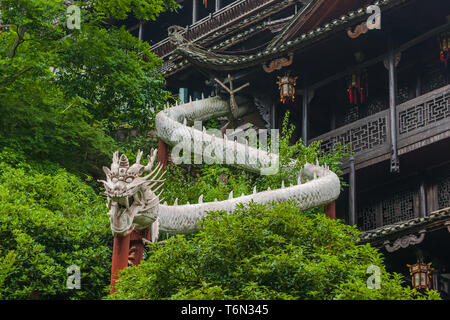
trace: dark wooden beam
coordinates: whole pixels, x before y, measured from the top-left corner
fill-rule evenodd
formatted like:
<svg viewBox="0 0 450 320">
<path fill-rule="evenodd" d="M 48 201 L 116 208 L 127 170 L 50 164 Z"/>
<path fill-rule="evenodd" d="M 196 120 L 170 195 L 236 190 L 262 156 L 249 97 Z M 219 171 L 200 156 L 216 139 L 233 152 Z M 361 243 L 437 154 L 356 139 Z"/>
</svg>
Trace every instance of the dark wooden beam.
<svg viewBox="0 0 450 320">
<path fill-rule="evenodd" d="M 426 196 L 425 187 L 425 183 L 422 181 L 420 185 L 419 192 L 419 197 L 420 207 L 419 216 L 421 217 L 425 217 L 427 214 L 427 209 Z"/>
<path fill-rule="evenodd" d="M 305 145 L 309 144 L 308 143 L 308 105 L 309 103 L 308 90 L 306 87 L 303 91 L 302 116 L 302 138 Z"/>
<path fill-rule="evenodd" d="M 389 81 L 389 96 L 390 118 L 391 145 L 391 160 L 390 171 L 393 172 L 398 173 L 400 169 L 399 166 L 398 147 L 397 142 L 398 138 L 397 133 L 397 114 L 396 110 L 397 90 L 397 82 L 396 65 L 395 60 L 396 56 L 393 44 L 393 40 L 390 36 L 389 45 L 388 65 Z"/>
<path fill-rule="evenodd" d="M 356 182 L 355 161 L 353 155 L 350 159 L 350 163 L 349 184 L 349 224 L 351 225 L 355 225 L 356 223 Z"/>
<path fill-rule="evenodd" d="M 215 11 L 219 11 L 222 7 L 222 0 L 216 0 L 215 5 Z"/>
<path fill-rule="evenodd" d="M 311 89 L 315 89 L 323 86 L 332 82 L 348 76 L 348 75 L 360 70 L 366 68 L 383 61 L 389 57 L 389 53 L 379 56 L 357 65 L 337 74 L 331 76 L 325 79 L 311 85 L 310 86 Z M 450 22 L 443 25 L 433 29 L 401 45 L 394 49 L 394 55 L 400 52 L 402 52 L 442 32 L 450 29 Z"/>
<path fill-rule="evenodd" d="M 192 24 L 194 24 L 198 21 L 199 9 L 198 10 L 199 4 L 199 0 L 192 0 L 193 4 L 192 17 Z"/>
<path fill-rule="evenodd" d="M 143 39 L 143 22 L 140 22 L 139 27 L 139 32 L 138 39 L 142 41 Z"/>
</svg>

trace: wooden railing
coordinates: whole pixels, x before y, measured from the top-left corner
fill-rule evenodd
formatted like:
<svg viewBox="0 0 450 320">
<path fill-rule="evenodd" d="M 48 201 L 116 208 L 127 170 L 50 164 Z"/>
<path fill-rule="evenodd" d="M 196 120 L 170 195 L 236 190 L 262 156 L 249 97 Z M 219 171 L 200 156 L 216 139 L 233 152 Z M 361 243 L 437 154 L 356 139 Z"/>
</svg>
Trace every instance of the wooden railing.
<svg viewBox="0 0 450 320">
<path fill-rule="evenodd" d="M 337 143 L 343 146 L 350 144 L 351 150 L 354 154 L 356 163 L 364 161 L 381 155 L 389 152 L 390 148 L 390 137 L 389 114 L 389 110 L 385 110 L 375 114 L 344 126 L 329 132 L 313 139 L 313 141 L 322 140 L 321 148 L 325 153 L 331 152 Z M 348 166 L 348 163 L 346 160 L 343 164 L 344 169 Z"/>
<path fill-rule="evenodd" d="M 450 84 L 401 104 L 397 106 L 397 131 L 399 154 L 402 154 L 436 141 L 450 136 Z M 321 147 L 323 151 L 327 152 L 331 151 L 336 143 L 343 145 L 351 144 L 351 150 L 355 156 L 355 164 L 379 157 L 383 160 L 382 156 L 388 156 L 391 150 L 390 117 L 389 109 L 375 114 L 344 126 L 312 139 L 314 141 L 323 140 Z M 344 160 L 343 168 L 348 168 L 348 162 Z"/>
<path fill-rule="evenodd" d="M 199 41 L 223 28 L 225 28 L 241 20 L 251 16 L 257 11 L 275 4 L 282 2 L 281 0 L 239 0 L 221 9 L 198 21 L 194 24 L 187 27 L 183 34 L 186 39 L 190 41 Z M 166 57 L 174 50 L 168 38 L 167 38 L 151 47 L 152 51 L 161 57 Z"/>
<path fill-rule="evenodd" d="M 436 137 L 445 138 L 443 135 L 450 135 L 450 84 L 401 104 L 397 106 L 397 119 L 398 123 L 397 127 L 399 154 L 405 153 L 412 149 L 416 148 L 429 143 L 426 139 L 434 138 L 436 141 Z"/>
</svg>

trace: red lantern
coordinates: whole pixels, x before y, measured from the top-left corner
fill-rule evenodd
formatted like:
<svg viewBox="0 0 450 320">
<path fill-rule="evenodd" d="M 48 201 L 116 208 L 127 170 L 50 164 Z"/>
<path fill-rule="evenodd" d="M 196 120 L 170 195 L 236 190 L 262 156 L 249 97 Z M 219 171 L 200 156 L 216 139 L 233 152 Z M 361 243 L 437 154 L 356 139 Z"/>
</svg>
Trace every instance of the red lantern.
<svg viewBox="0 0 450 320">
<path fill-rule="evenodd" d="M 449 46 L 450 44 L 450 32 L 446 32 L 439 35 L 438 40 L 440 48 L 440 59 L 443 64 L 444 62 L 444 64 L 447 69 L 448 61 L 448 60 L 450 56 L 450 50 Z"/>
<path fill-rule="evenodd" d="M 206 9 L 207 6 L 207 0 L 203 0 L 203 3 Z"/>
<path fill-rule="evenodd" d="M 354 73 L 350 76 L 348 80 L 347 91 L 349 99 L 350 104 L 356 105 L 359 103 L 363 103 L 368 96 L 368 76 L 366 70 L 362 70 Z"/>
<path fill-rule="evenodd" d="M 427 290 L 430 289 L 430 274 L 433 269 L 431 266 L 432 262 L 427 264 L 419 261 L 416 264 L 412 265 L 407 265 L 409 268 L 410 274 L 412 277 L 412 287 L 418 290 L 425 289 Z"/>
<path fill-rule="evenodd" d="M 282 77 L 278 77 L 278 79 L 277 83 L 279 87 L 280 95 L 280 101 L 285 104 L 285 103 L 290 102 L 294 102 L 295 98 L 295 88 L 298 77 L 292 77 L 288 75 L 286 75 Z"/>
</svg>

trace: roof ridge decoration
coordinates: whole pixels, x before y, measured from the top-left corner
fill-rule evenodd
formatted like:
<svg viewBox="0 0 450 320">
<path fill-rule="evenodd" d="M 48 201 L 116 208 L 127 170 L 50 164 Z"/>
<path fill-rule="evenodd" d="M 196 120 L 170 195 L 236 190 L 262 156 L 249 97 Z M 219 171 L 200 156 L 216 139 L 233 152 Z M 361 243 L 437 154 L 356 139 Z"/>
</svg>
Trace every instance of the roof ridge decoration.
<svg viewBox="0 0 450 320">
<path fill-rule="evenodd" d="M 184 37 L 172 34 L 168 36 L 176 47 L 175 52 L 186 58 L 185 60 L 170 67 L 162 74 L 166 76 L 174 72 L 179 68 L 186 66 L 189 62 L 196 65 L 219 70 L 233 70 L 240 69 L 257 65 L 269 60 L 282 56 L 297 49 L 302 45 L 314 40 L 318 37 L 336 29 L 340 26 L 346 26 L 355 21 L 367 16 L 366 7 L 351 11 L 341 17 L 307 32 L 296 38 L 276 46 L 270 49 L 266 48 L 256 53 L 248 55 L 237 55 L 216 53 L 210 49 L 205 49 L 198 45 L 187 41 Z M 378 0 L 374 4 L 385 10 L 398 4 L 413 0 Z M 175 28 L 171 27 L 172 33 Z"/>
</svg>

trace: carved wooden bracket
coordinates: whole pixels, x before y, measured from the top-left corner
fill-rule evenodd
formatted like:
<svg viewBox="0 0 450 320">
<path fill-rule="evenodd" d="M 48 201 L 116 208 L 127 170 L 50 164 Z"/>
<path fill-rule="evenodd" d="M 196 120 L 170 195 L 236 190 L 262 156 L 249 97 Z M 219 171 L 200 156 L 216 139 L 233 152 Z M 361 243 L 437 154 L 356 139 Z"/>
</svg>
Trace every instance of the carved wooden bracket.
<svg viewBox="0 0 450 320">
<path fill-rule="evenodd" d="M 391 241 L 386 241 L 384 242 L 385 248 L 387 251 L 391 253 L 401 248 L 406 248 L 409 246 L 415 245 L 420 243 L 423 241 L 426 231 L 427 230 L 420 230 L 419 232 L 420 236 L 418 237 L 413 234 L 409 235 L 406 235 L 402 237 L 397 239 L 391 247 L 390 242 Z"/>
<path fill-rule="evenodd" d="M 349 28 L 347 29 L 347 33 L 350 38 L 354 39 L 358 37 L 363 34 L 367 33 L 369 29 L 368 28 L 367 23 L 366 21 L 356 26 L 354 32 L 352 32 L 351 28 Z"/>
<path fill-rule="evenodd" d="M 268 66 L 264 64 L 262 65 L 265 72 L 270 73 L 276 70 L 280 70 L 284 67 L 290 66 L 293 62 L 293 55 L 291 52 L 289 55 L 289 59 L 287 58 L 282 58 L 276 59 L 270 62 Z"/>
</svg>

